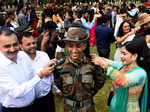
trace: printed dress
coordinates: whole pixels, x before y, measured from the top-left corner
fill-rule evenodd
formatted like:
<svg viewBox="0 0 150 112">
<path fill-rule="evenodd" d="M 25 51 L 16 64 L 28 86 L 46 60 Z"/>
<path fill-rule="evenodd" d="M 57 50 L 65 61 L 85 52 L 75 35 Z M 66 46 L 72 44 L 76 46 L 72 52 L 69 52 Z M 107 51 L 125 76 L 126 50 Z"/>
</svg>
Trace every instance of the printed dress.
<svg viewBox="0 0 150 112">
<path fill-rule="evenodd" d="M 123 74 L 124 75 L 120 77 L 118 74 L 119 71 L 122 66 L 123 66 L 121 62 L 117 62 L 108 60 L 109 65 L 112 66 L 107 72 L 107 75 L 114 81 L 117 86 L 122 88 L 123 89 L 118 89 L 114 92 L 116 93 L 112 99 L 111 101 L 110 112 L 142 112 L 146 112 L 147 88 L 147 75 L 145 70 L 140 67 L 135 67 L 132 69 L 127 73 Z M 121 99 L 123 99 L 126 95 L 127 97 L 125 102 L 125 100 L 122 100 L 123 102 L 122 106 L 126 102 L 125 109 L 122 110 L 124 111 L 118 110 L 120 109 L 115 109 L 117 104 L 122 103 L 120 99 L 119 101 L 117 98 L 117 96 L 119 92 L 122 94 Z M 127 93 L 123 95 L 124 90 L 127 89 L 128 87 Z M 139 103 L 139 98 L 141 102 L 141 106 Z M 118 79 L 118 76 L 120 80 L 116 80 Z M 122 92 L 119 90 L 123 90 Z M 117 102 L 118 101 L 120 102 Z"/>
</svg>

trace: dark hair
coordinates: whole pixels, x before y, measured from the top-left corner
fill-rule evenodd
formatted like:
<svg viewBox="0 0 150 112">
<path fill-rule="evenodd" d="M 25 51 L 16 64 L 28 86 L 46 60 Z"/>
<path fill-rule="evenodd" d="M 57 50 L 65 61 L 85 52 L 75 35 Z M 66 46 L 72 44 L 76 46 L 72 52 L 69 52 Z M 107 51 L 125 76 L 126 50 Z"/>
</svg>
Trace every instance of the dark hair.
<svg viewBox="0 0 150 112">
<path fill-rule="evenodd" d="M 104 23 L 107 23 L 108 19 L 109 20 L 107 15 L 104 14 L 102 17 L 97 18 L 97 25 L 100 25 Z"/>
<path fill-rule="evenodd" d="M 5 29 L 4 30 L 0 30 L 0 36 L 4 34 L 5 36 L 9 36 L 13 34 L 15 34 L 17 37 L 17 35 L 14 31 Z"/>
<path fill-rule="evenodd" d="M 30 24 L 33 24 L 37 19 L 38 21 L 38 17 L 37 16 L 34 8 L 30 8 L 31 12 L 30 15 L 31 21 L 30 19 Z"/>
<path fill-rule="evenodd" d="M 148 14 L 150 14 L 150 8 L 148 8 L 144 11 Z"/>
<path fill-rule="evenodd" d="M 81 18 L 83 12 L 81 11 L 75 10 L 77 11 L 74 11 L 72 12 L 76 14 L 78 18 Z"/>
<path fill-rule="evenodd" d="M 52 29 L 56 29 L 57 28 L 57 24 L 56 23 L 52 21 L 49 21 L 45 23 L 44 26 L 45 30 Z"/>
<path fill-rule="evenodd" d="M 68 15 L 72 18 L 73 18 L 72 15 L 73 15 L 73 11 L 70 10 L 65 12 L 69 14 Z"/>
<path fill-rule="evenodd" d="M 33 35 L 32 34 L 31 32 L 22 32 L 19 37 L 18 39 L 21 44 L 22 42 L 23 37 L 28 38 L 29 38 Z"/>
<path fill-rule="evenodd" d="M 130 32 L 132 27 L 133 28 L 132 24 L 128 21 L 123 21 L 120 25 L 119 30 L 117 36 L 118 37 L 120 37 L 124 35 L 123 28 L 124 23 L 128 23 L 130 27 Z"/>
<path fill-rule="evenodd" d="M 120 10 L 120 14 L 128 13 L 127 12 L 127 10 L 125 8 L 121 8 Z"/>
<path fill-rule="evenodd" d="M 9 16 L 14 15 L 14 11 L 12 10 L 11 10 L 7 12 L 7 16 Z"/>
<path fill-rule="evenodd" d="M 149 60 L 150 54 L 150 50 L 147 45 L 145 38 L 141 37 L 137 38 L 130 42 L 125 46 L 127 50 L 128 51 L 133 54 L 136 54 L 137 52 L 138 55 L 137 59 L 137 63 L 138 65 L 146 70 L 148 75 L 150 75 L 150 68 L 149 70 L 150 64 L 150 58 Z"/>
<path fill-rule="evenodd" d="M 139 12 L 144 13 L 146 9 L 146 7 L 142 5 L 140 5 L 139 7 L 138 5 Z"/>
<path fill-rule="evenodd" d="M 132 9 L 134 9 L 136 7 L 134 3 L 130 3 L 131 10 Z"/>
<path fill-rule="evenodd" d="M 94 15 L 94 9 L 91 9 L 86 11 L 90 16 L 89 18 L 90 22 L 92 22 Z"/>
</svg>

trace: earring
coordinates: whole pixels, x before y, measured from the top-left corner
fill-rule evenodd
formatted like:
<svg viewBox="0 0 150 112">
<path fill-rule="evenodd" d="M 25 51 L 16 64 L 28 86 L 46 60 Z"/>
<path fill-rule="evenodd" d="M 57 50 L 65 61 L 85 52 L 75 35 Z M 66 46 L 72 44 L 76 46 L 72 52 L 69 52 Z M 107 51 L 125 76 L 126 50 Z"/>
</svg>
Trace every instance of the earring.
<svg viewBox="0 0 150 112">
<path fill-rule="evenodd" d="M 140 59 L 142 62 L 144 58 L 142 57 L 140 57 Z"/>
</svg>

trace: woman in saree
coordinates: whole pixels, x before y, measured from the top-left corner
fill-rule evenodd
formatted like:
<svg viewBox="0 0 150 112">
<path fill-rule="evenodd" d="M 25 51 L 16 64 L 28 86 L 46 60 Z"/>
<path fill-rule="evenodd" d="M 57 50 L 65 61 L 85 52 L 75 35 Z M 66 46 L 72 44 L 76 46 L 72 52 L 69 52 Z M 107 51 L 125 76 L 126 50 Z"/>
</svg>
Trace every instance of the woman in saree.
<svg viewBox="0 0 150 112">
<path fill-rule="evenodd" d="M 92 55 L 92 62 L 97 65 L 100 66 L 106 70 L 106 74 L 114 81 L 114 91 L 115 95 L 113 97 L 111 101 L 110 108 L 110 112 L 146 112 L 147 98 L 147 74 L 145 69 L 143 69 L 143 65 L 147 64 L 145 62 L 148 57 L 147 56 L 148 50 L 145 39 L 141 38 L 130 42 L 125 43 L 121 48 L 121 62 L 112 61 L 104 58 L 102 57 L 97 57 L 96 55 Z"/>
</svg>

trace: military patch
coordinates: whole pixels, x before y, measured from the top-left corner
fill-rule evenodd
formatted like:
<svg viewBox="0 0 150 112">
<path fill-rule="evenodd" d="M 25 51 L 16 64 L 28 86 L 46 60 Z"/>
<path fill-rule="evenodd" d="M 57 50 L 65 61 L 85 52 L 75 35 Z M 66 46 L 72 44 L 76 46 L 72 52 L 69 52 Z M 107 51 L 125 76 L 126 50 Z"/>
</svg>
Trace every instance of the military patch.
<svg viewBox="0 0 150 112">
<path fill-rule="evenodd" d="M 82 83 L 92 83 L 93 79 L 92 75 L 83 75 L 82 78 Z"/>
<path fill-rule="evenodd" d="M 65 84 L 73 84 L 73 78 L 69 76 L 70 77 L 63 77 L 63 80 Z"/>
</svg>

